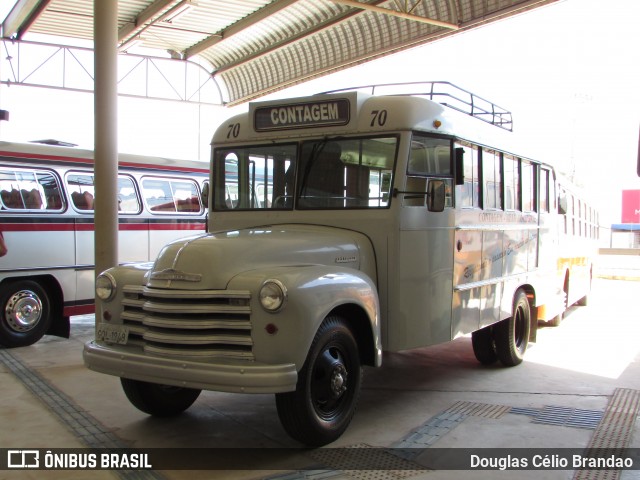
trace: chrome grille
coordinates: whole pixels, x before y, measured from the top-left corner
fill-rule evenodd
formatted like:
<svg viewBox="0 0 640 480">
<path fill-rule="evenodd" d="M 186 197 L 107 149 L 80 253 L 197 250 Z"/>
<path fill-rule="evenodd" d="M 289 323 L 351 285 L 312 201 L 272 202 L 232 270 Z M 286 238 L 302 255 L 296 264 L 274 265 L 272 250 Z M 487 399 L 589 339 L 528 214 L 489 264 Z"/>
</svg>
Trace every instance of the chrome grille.
<svg viewBox="0 0 640 480">
<path fill-rule="evenodd" d="M 145 352 L 160 355 L 190 357 L 218 357 L 250 360 L 254 359 L 252 349 L 250 295 L 249 291 L 217 290 L 166 290 L 141 286 L 124 286 L 124 293 L 122 321 L 129 329 L 129 342 L 142 345 Z"/>
</svg>

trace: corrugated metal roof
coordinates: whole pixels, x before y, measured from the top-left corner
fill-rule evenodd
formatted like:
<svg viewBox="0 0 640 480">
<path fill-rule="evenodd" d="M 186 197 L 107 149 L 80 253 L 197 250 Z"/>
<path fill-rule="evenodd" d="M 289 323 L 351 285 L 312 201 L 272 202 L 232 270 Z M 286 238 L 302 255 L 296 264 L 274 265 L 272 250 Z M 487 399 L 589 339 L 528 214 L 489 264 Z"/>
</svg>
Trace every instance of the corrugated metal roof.
<svg viewBox="0 0 640 480">
<path fill-rule="evenodd" d="M 228 103 L 239 103 L 294 84 L 378 57 L 553 2 L 558 0 L 374 0 L 360 3 L 352 0 L 238 0 L 223 2 L 216 0 L 118 0 L 118 24 L 122 49 L 134 38 L 146 47 L 162 50 L 171 50 L 186 59 L 199 55 L 209 63 L 211 73 L 225 92 Z M 91 40 L 93 33 L 93 2 L 88 0 L 18 0 L 16 7 L 3 23 L 3 37 L 20 37 L 29 32 Z M 424 23 L 425 19 L 445 22 L 453 27 Z M 181 16 L 171 18 L 185 7 L 189 7 Z"/>
</svg>

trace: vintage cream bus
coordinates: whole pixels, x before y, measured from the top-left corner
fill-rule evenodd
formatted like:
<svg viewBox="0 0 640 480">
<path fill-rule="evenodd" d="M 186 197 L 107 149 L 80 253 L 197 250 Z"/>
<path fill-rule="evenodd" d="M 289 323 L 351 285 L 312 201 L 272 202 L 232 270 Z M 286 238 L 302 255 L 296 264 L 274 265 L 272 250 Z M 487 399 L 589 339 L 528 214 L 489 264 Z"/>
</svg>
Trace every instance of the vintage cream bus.
<svg viewBox="0 0 640 480">
<path fill-rule="evenodd" d="M 278 413 L 286 432 L 304 444 L 318 446 L 334 441 L 344 432 L 353 416 L 362 381 L 361 366 L 381 366 L 383 350 L 394 351 L 430 346 L 471 333 L 474 352 L 481 363 L 519 364 L 540 320 L 553 320 L 567 305 L 558 268 L 558 248 L 564 219 L 558 210 L 556 174 L 551 166 L 518 155 L 512 139 L 510 112 L 449 84 L 432 83 L 404 86 L 402 95 L 372 95 L 361 90 L 250 104 L 248 113 L 236 116 L 216 130 L 213 139 L 210 231 L 166 245 L 153 265 L 122 266 L 105 271 L 97 280 L 96 340 L 85 345 L 84 361 L 91 370 L 119 376 L 128 399 L 141 410 L 156 416 L 175 415 L 192 405 L 202 389 L 242 393 L 275 393 Z"/>
<path fill-rule="evenodd" d="M 0 259 L 0 345 L 14 347 L 32 344 L 46 334 L 69 337 L 70 316 L 94 312 L 94 196 L 93 151 L 60 146 L 0 142 L 0 229 L 7 247 L 7 254 Z M 201 162 L 130 155 L 121 155 L 119 160 L 118 197 L 111 200 L 119 205 L 119 262 L 152 261 L 167 242 L 205 230 L 206 213 L 201 194 L 207 183 L 209 169 Z"/>
</svg>

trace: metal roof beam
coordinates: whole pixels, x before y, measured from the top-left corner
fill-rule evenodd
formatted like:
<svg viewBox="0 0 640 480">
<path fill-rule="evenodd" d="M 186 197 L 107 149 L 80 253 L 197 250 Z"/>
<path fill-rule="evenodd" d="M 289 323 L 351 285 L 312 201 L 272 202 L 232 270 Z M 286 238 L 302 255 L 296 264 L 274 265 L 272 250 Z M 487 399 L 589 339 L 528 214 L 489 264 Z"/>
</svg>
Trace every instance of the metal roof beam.
<svg viewBox="0 0 640 480">
<path fill-rule="evenodd" d="M 21 39 L 28 29 L 45 9 L 51 0 L 18 0 L 2 24 L 2 38 L 14 38 Z"/>
<path fill-rule="evenodd" d="M 236 22 L 221 32 L 216 33 L 210 36 L 193 46 L 185 50 L 184 54 L 184 58 L 189 58 L 196 55 L 209 48 L 217 43 L 251 27 L 257 23 L 275 14 L 293 4 L 299 0 L 276 0 L 252 14 Z"/>
<path fill-rule="evenodd" d="M 413 14 L 412 12 L 420 2 L 417 2 L 412 8 L 405 12 L 377 6 L 353 0 L 330 0 L 334 3 L 340 4 L 356 8 L 393 16 L 446 28 L 454 30 L 458 30 L 459 26 L 448 22 L 444 22 Z"/>
<path fill-rule="evenodd" d="M 175 11 L 189 5 L 196 5 L 197 3 L 193 0 L 156 0 L 139 14 L 134 21 L 124 25 L 119 29 L 118 34 L 119 49 L 122 50 L 136 38 L 141 33 L 155 23 L 159 22 L 168 17 Z"/>
<path fill-rule="evenodd" d="M 240 66 L 288 45 L 292 44 L 311 35 L 329 28 L 351 17 L 362 14 L 366 11 L 363 10 L 347 10 L 346 12 L 336 16 L 325 22 L 316 24 L 313 28 L 303 31 L 296 35 L 291 36 L 284 40 L 272 44 L 268 47 L 264 48 L 253 54 L 246 55 L 240 60 L 225 65 L 214 70 L 213 74 L 217 75 Z M 375 0 L 368 5 L 373 6 L 385 2 L 386 0 Z"/>
</svg>

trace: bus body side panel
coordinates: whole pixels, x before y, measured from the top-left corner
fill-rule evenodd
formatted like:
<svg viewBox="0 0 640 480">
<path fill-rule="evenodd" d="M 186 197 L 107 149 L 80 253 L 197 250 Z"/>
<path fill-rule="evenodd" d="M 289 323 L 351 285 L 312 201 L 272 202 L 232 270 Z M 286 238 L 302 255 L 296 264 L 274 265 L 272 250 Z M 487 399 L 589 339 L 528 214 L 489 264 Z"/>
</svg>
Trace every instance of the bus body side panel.
<svg viewBox="0 0 640 480">
<path fill-rule="evenodd" d="M 389 271 L 397 271 L 398 282 L 389 281 L 389 287 L 392 297 L 390 301 L 390 310 L 395 313 L 389 318 L 388 339 L 387 349 L 394 351 L 436 344 L 451 340 L 451 314 L 452 250 L 454 231 L 452 227 L 454 215 L 453 209 L 448 208 L 443 212 L 436 213 L 430 212 L 423 206 L 402 206 L 400 210 L 400 224 L 399 239 L 395 254 L 389 257 L 390 263 L 397 259 L 397 269 L 390 266 Z"/>
<path fill-rule="evenodd" d="M 507 242 L 505 233 L 503 229 L 492 224 L 482 230 L 482 254 L 480 270 L 480 281 L 487 282 L 480 287 L 480 322 L 479 327 L 482 327 L 493 324 L 501 319 L 501 306 L 503 301 L 504 289 L 504 285 L 501 278 L 505 262 L 505 245 Z M 469 333 L 474 330 L 467 330 L 459 333 Z"/>
<path fill-rule="evenodd" d="M 95 226 L 92 219 L 85 219 L 91 223 L 82 222 L 77 224 L 76 239 L 76 250 L 77 256 L 75 264 L 78 266 L 76 280 L 77 287 L 75 300 L 80 302 L 93 301 L 94 297 L 94 254 Z M 118 246 L 118 259 L 119 263 L 149 261 L 148 239 L 149 233 L 148 222 L 141 223 L 119 223 Z"/>
<path fill-rule="evenodd" d="M 75 260 L 74 249 L 74 231 L 72 223 L 58 222 L 42 222 L 40 217 L 27 218 L 7 215 L 0 225 L 8 247 L 8 254 L 2 258 L 1 270 L 13 271 L 28 270 L 41 268 L 46 269 L 74 265 Z"/>
</svg>

